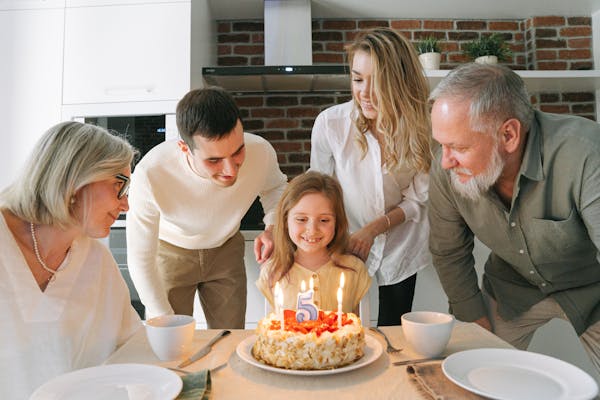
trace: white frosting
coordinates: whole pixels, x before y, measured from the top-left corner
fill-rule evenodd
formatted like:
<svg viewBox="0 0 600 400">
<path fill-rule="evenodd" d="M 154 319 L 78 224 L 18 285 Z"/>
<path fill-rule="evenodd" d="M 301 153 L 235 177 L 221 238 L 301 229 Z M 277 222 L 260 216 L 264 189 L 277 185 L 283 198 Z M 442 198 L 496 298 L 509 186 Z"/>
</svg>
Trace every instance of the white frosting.
<svg viewBox="0 0 600 400">
<path fill-rule="evenodd" d="M 270 329 L 271 322 L 278 320 L 274 313 L 259 321 L 256 331 L 257 339 L 252 349 L 253 357 L 267 364 L 286 369 L 309 370 L 330 369 L 339 367 L 353 363 L 364 355 L 365 339 L 364 331 L 359 318 L 354 314 L 348 312 L 347 317 L 354 321 L 333 332 L 325 331 L 319 337 L 315 332 L 303 333 Z"/>
</svg>

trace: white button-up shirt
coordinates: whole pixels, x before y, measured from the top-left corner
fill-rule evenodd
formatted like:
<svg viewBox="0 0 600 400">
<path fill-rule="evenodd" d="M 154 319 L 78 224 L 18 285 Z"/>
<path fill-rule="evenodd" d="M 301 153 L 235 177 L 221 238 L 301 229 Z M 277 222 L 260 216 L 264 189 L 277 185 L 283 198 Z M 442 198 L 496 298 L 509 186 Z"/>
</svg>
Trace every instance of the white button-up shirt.
<svg viewBox="0 0 600 400">
<path fill-rule="evenodd" d="M 376 275 L 379 286 L 395 284 L 407 278 L 431 263 L 431 258 L 428 248 L 429 225 L 427 220 L 426 209 L 429 175 L 402 167 L 389 171 L 381 162 L 382 155 L 377 140 L 369 131 L 366 136 L 368 149 L 364 159 L 357 142 L 358 130 L 353 122 L 354 104 L 350 102 L 328 108 L 318 116 L 312 129 L 310 169 L 322 172 L 336 177 L 343 188 L 345 208 L 348 216 L 350 231 L 354 232 L 396 207 L 401 207 L 407 217 L 405 222 L 392 228 L 389 232 L 376 237 L 366 263 L 370 275 Z"/>
</svg>

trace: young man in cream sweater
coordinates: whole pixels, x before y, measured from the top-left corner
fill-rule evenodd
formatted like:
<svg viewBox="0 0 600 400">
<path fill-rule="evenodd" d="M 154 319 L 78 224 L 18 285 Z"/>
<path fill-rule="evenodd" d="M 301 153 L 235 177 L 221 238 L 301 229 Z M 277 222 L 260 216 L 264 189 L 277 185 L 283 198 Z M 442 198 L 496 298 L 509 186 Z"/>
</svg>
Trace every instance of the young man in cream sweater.
<svg viewBox="0 0 600 400">
<path fill-rule="evenodd" d="M 177 105 L 176 118 L 181 140 L 164 142 L 152 149 L 137 165 L 131 181 L 126 227 L 128 254 L 128 267 L 135 286 L 146 309 L 146 319 L 169 313 L 192 315 L 194 294 L 198 293 L 209 328 L 244 328 L 246 303 L 246 277 L 244 263 L 244 240 L 239 230 L 241 219 L 258 195 L 266 214 L 264 220 L 267 229 L 255 240 L 255 256 L 261 263 L 269 257 L 273 245 L 270 231 L 277 203 L 288 179 L 279 169 L 275 152 L 271 145 L 261 137 L 244 132 L 238 108 L 230 95 L 219 87 L 189 91 Z"/>
</svg>

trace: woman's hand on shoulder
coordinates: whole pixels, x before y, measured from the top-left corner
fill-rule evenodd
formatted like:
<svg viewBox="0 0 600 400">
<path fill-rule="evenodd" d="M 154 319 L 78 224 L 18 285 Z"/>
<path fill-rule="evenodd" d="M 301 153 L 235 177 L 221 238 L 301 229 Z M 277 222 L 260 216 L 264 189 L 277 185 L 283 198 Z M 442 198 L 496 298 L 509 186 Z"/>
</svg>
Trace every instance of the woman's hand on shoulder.
<svg viewBox="0 0 600 400">
<path fill-rule="evenodd" d="M 353 233 L 350 237 L 348 248 L 348 251 L 359 258 L 364 262 L 365 262 L 368 257 L 371 248 L 374 242 L 374 239 L 377 234 L 368 225 Z"/>
</svg>

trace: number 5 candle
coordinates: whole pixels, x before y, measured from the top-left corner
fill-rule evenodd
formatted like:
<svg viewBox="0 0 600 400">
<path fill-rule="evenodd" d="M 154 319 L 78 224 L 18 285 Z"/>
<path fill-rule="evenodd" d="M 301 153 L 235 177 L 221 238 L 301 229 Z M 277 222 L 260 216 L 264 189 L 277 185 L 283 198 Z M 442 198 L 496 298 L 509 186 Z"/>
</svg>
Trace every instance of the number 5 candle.
<svg viewBox="0 0 600 400">
<path fill-rule="evenodd" d="M 301 281 L 301 290 L 298 295 L 296 315 L 296 321 L 301 322 L 307 320 L 318 320 L 318 310 L 313 301 L 314 294 L 314 290 L 310 289 L 307 292 L 305 281 Z"/>
</svg>

